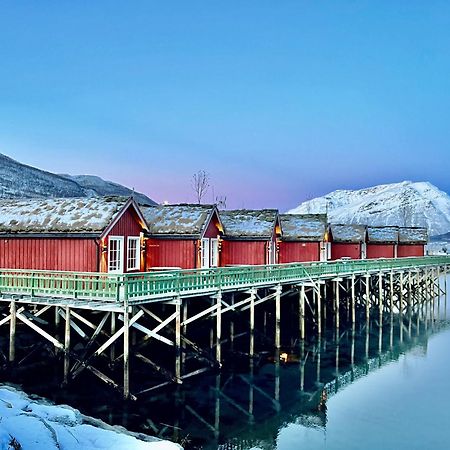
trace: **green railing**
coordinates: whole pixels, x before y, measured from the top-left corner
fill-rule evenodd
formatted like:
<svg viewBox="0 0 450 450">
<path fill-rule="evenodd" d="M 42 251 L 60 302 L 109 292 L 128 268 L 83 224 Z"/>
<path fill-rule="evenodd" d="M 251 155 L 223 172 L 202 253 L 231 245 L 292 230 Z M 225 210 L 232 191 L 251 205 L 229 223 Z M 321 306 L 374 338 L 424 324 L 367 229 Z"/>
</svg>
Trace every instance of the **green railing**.
<svg viewBox="0 0 450 450">
<path fill-rule="evenodd" d="M 156 298 L 189 295 L 199 295 L 216 291 L 280 284 L 284 284 L 322 277 L 364 273 L 372 271 L 415 268 L 450 264 L 450 256 L 431 257 L 343 261 L 255 266 L 240 266 L 210 269 L 184 270 L 171 270 L 120 275 L 101 273 L 86 273 L 76 272 L 0 269 L 0 293 L 47 297 L 60 297 L 83 300 L 122 301 L 134 301 Z"/>
</svg>

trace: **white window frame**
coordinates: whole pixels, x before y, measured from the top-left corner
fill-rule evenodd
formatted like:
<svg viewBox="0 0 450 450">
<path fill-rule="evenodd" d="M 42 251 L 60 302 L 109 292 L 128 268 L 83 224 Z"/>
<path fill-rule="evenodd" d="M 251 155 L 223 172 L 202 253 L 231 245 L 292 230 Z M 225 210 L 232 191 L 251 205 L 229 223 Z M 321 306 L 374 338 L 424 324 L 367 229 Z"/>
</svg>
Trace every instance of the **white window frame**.
<svg viewBox="0 0 450 450">
<path fill-rule="evenodd" d="M 124 265 L 124 236 L 108 236 L 108 273 L 123 273 Z M 118 268 L 111 268 L 111 242 L 118 242 L 117 248 L 118 258 Z"/>
<path fill-rule="evenodd" d="M 218 252 L 219 246 L 219 239 L 217 238 L 211 238 L 210 241 L 210 267 L 218 267 L 219 257 L 219 250 Z"/>
<path fill-rule="evenodd" d="M 200 261 L 202 270 L 210 267 L 210 239 L 206 238 L 202 238 L 201 241 L 201 261 Z"/>
<path fill-rule="evenodd" d="M 132 270 L 139 270 L 140 268 L 140 237 L 138 236 L 129 236 L 127 239 L 127 271 Z M 130 265 L 130 244 L 131 242 L 135 242 L 136 247 L 135 248 L 136 251 L 135 256 L 134 265 Z"/>
</svg>

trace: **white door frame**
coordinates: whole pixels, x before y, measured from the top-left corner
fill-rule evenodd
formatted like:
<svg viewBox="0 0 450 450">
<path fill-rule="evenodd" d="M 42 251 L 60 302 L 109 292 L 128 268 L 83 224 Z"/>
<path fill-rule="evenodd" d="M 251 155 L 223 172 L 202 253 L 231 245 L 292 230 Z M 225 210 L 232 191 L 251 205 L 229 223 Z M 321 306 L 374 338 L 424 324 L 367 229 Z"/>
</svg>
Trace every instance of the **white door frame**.
<svg viewBox="0 0 450 450">
<path fill-rule="evenodd" d="M 108 273 L 123 273 L 124 271 L 124 237 L 122 236 L 109 236 L 108 239 Z M 118 243 L 118 247 L 119 265 L 119 269 L 115 270 L 110 270 L 110 245 L 111 241 L 114 241 Z"/>
</svg>

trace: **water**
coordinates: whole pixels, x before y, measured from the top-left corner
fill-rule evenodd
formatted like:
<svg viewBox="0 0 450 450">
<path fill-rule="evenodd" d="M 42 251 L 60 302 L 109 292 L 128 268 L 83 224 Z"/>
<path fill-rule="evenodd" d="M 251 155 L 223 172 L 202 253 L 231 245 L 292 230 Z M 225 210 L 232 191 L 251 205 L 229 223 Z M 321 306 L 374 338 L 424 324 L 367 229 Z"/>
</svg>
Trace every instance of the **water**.
<svg viewBox="0 0 450 450">
<path fill-rule="evenodd" d="M 445 303 L 441 298 L 440 307 L 433 312 L 404 315 L 402 328 L 397 315 L 385 317 L 383 328 L 373 319 L 368 329 L 362 320 L 354 329 L 342 327 L 338 339 L 331 329 L 321 340 L 313 339 L 302 348 L 297 342 L 283 350 L 281 358 L 268 348 L 249 369 L 247 358 L 230 355 L 221 374 L 209 374 L 194 378 L 178 389 L 168 389 L 134 403 L 124 404 L 107 389 L 98 389 L 98 384 L 86 373 L 76 385 L 63 389 L 57 387 L 55 380 L 60 377 L 60 366 L 54 372 L 47 366 L 36 366 L 33 372 L 14 374 L 14 378 L 22 383 L 26 391 L 43 395 L 78 408 L 84 413 L 139 431 L 178 441 L 187 449 L 248 449 L 253 448 L 285 450 L 308 449 L 450 449 L 450 390 L 448 384 L 450 369 L 450 323 L 446 318 Z"/>
</svg>

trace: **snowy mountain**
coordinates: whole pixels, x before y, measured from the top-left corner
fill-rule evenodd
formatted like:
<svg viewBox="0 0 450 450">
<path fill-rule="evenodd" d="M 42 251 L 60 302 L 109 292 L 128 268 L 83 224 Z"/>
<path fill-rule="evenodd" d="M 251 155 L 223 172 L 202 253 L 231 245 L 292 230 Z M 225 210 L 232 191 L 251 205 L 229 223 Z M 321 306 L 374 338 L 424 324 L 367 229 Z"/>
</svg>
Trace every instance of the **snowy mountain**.
<svg viewBox="0 0 450 450">
<path fill-rule="evenodd" d="M 0 198 L 29 198 L 68 197 L 85 197 L 111 195 L 127 196 L 131 195 L 132 190 L 121 185 L 107 181 L 95 176 L 81 176 L 59 175 L 38 169 L 18 162 L 0 153 Z M 149 205 L 157 204 L 155 202 L 143 194 L 135 193 L 136 198 L 140 202 Z"/>
<path fill-rule="evenodd" d="M 429 227 L 430 235 L 440 235 L 450 232 L 450 196 L 428 182 L 415 182 L 405 181 L 400 183 L 381 185 L 359 190 L 338 190 L 317 198 L 304 202 L 287 213 L 319 213 L 328 212 L 329 221 L 333 223 L 351 223 L 375 225 L 424 226 Z"/>
</svg>

